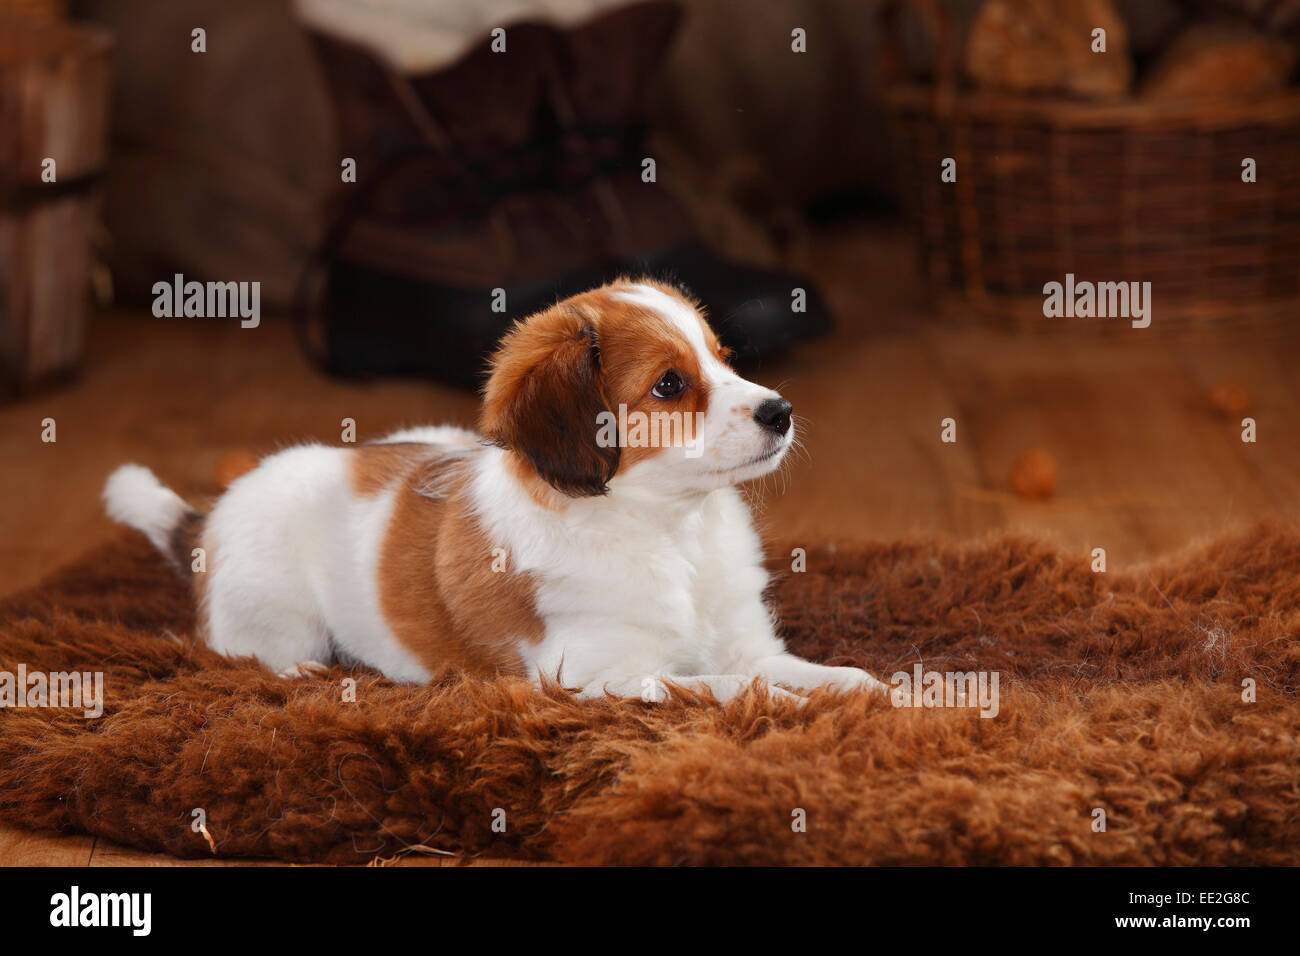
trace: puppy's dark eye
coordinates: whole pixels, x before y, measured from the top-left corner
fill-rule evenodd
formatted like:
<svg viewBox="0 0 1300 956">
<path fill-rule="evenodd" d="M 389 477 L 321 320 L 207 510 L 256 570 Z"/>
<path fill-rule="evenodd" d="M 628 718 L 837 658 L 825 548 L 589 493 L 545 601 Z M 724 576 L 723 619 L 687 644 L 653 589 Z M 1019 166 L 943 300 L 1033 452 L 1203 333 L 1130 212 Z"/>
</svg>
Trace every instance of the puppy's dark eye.
<svg viewBox="0 0 1300 956">
<path fill-rule="evenodd" d="M 685 383 L 677 372 L 670 370 L 665 373 L 651 391 L 654 396 L 661 399 L 670 399 L 679 395 L 685 388 Z"/>
</svg>

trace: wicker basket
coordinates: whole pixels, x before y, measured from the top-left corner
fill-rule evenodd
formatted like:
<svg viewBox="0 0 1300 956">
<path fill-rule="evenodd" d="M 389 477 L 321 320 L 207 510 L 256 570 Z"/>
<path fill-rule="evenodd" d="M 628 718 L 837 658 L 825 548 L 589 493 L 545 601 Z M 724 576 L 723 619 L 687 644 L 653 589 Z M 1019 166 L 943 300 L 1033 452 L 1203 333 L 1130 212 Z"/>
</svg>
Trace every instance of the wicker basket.
<svg viewBox="0 0 1300 956">
<path fill-rule="evenodd" d="M 1015 325 L 1045 325 L 1043 286 L 1073 273 L 1079 281 L 1150 281 L 1158 322 L 1203 323 L 1258 316 L 1300 318 L 1300 91 L 1252 101 L 1093 104 L 1068 99 L 1016 97 L 960 90 L 953 56 L 945 54 L 939 80 L 930 85 L 898 84 L 887 94 L 903 192 L 918 238 L 923 269 L 947 311 L 972 312 Z M 957 159 L 957 182 L 940 182 L 940 162 L 945 156 Z M 1242 182 L 1242 161 L 1249 156 L 1257 162 L 1257 182 Z M 951 46 L 952 30 L 939 23 L 941 46 Z"/>
</svg>

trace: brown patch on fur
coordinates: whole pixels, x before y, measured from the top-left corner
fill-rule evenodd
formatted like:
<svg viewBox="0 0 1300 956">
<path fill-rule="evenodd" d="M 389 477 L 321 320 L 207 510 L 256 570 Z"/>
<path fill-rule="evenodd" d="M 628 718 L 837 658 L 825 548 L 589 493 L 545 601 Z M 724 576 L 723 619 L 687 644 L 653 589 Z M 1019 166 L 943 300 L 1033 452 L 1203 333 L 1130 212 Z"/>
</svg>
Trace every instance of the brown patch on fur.
<svg viewBox="0 0 1300 956">
<path fill-rule="evenodd" d="M 658 280 L 642 278 L 643 279 L 621 279 L 615 284 L 622 285 L 635 284 L 649 286 L 684 303 L 694 311 L 699 321 L 707 347 L 714 357 L 724 364 L 729 366 L 730 359 L 733 353 L 731 349 L 721 345 L 720 341 L 708 321 L 704 308 L 700 302 L 676 287 Z"/>
<path fill-rule="evenodd" d="M 559 491 L 574 496 L 604 494 L 618 466 L 619 448 L 599 446 L 597 438 L 599 415 L 609 410 L 602 389 L 597 332 L 583 317 L 581 309 L 562 304 L 515 325 L 503 339 L 492 361 L 492 372 L 485 390 L 480 429 L 487 438 L 522 457 L 542 478 Z"/>
<path fill-rule="evenodd" d="M 506 677 L 403 687 L 367 671 L 335 668 L 325 677 L 282 681 L 252 661 L 225 659 L 191 639 L 194 607 L 184 585 L 142 536 L 130 531 L 34 588 L 0 603 L 0 667 L 105 672 L 105 717 L 94 721 L 60 708 L 0 708 L 0 819 L 24 827 L 89 833 L 139 848 L 207 859 L 209 844 L 180 821 L 176 808 L 203 806 L 219 856 L 358 863 L 419 843 L 459 853 L 595 864 L 960 864 L 1297 865 L 1300 861 L 1300 528 L 1267 524 L 1132 573 L 1092 574 L 1084 557 L 1017 536 L 955 545 L 916 540 L 809 554 L 807 573 L 789 575 L 773 588 L 792 651 L 826 663 L 863 665 L 883 678 L 920 660 L 928 669 L 1001 671 L 1001 714 L 985 720 L 969 709 L 896 709 L 877 696 L 818 694 L 799 709 L 750 691 L 728 704 L 587 700 Z M 358 705 L 338 705 L 338 680 L 356 677 Z M 789 811 L 798 805 L 816 825 L 792 834 Z M 1090 832 L 1093 807 L 1107 808 L 1107 834 Z M 508 833 L 490 829 L 495 807 L 509 808 Z M 1245 676 L 1260 684 L 1257 703 L 1240 700 Z"/>
<path fill-rule="evenodd" d="M 466 477 L 460 473 L 457 458 L 427 462 L 409 473 L 397 491 L 377 570 L 381 609 L 396 638 L 431 672 L 459 671 L 484 676 L 524 673 L 516 641 L 540 641 L 545 629 L 533 606 L 534 583 L 528 576 L 510 571 L 506 554 L 506 570 L 495 572 L 493 547 L 462 497 Z M 438 498 L 421 492 L 430 487 L 446 489 Z"/>
<path fill-rule="evenodd" d="M 429 445 L 420 443 L 383 443 L 377 444 L 359 445 L 353 449 L 349 461 L 350 488 L 359 496 L 371 497 L 380 493 L 408 475 L 415 466 L 436 453 Z"/>
<path fill-rule="evenodd" d="M 649 417 L 656 413 L 673 415 L 683 428 L 694 429 L 694 414 L 707 412 L 709 388 L 703 377 L 696 351 L 673 325 L 657 313 L 613 297 L 618 287 L 593 293 L 601 304 L 602 320 L 599 326 L 605 389 L 612 409 L 626 405 L 629 421 L 635 412 Z M 626 445 L 622 449 L 621 469 L 630 468 L 638 462 L 662 452 L 661 436 L 652 426 L 655 444 L 641 447 Z M 651 395 L 651 389 L 669 369 L 678 372 L 686 383 L 686 389 L 677 397 L 665 400 Z M 621 435 L 620 439 L 625 442 L 629 436 Z"/>
</svg>

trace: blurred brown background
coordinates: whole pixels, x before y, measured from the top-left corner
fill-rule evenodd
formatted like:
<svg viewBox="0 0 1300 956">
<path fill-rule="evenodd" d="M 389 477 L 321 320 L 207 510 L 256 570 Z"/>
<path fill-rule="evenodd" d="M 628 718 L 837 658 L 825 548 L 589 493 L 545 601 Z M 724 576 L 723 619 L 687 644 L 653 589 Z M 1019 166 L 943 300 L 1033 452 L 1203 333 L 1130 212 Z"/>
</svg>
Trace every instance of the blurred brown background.
<svg viewBox="0 0 1300 956">
<path fill-rule="evenodd" d="M 76 0 L 72 15 L 110 27 L 116 36 L 112 159 L 105 190 L 105 219 L 114 238 L 110 260 L 119 297 L 146 302 L 156 277 L 176 271 L 215 276 L 259 275 L 266 305 L 287 307 L 302 264 L 325 228 L 324 206 L 337 182 L 336 167 L 320 158 L 336 154 L 335 125 L 323 79 L 299 20 L 286 0 L 199 0 L 181 5 L 152 0 Z M 747 0 L 740 16 L 735 0 L 687 0 L 678 34 L 649 100 L 654 147 L 673 161 L 664 183 L 685 199 L 706 237 L 752 259 L 771 259 L 776 243 L 802 228 L 807 217 L 895 207 L 899 200 L 882 97 L 882 43 L 902 42 L 911 68 L 923 74 L 933 58 L 933 40 L 916 11 L 906 10 L 898 39 L 882 38 L 877 0 Z M 1174 0 L 1121 1 L 1135 56 L 1148 56 L 1197 11 Z M 190 68 L 193 54 L 184 39 L 197 24 L 213 37 L 201 72 Z M 798 26 L 809 35 L 811 55 L 789 56 L 790 29 Z M 980 4 L 979 0 L 949 4 L 962 30 Z"/>
</svg>

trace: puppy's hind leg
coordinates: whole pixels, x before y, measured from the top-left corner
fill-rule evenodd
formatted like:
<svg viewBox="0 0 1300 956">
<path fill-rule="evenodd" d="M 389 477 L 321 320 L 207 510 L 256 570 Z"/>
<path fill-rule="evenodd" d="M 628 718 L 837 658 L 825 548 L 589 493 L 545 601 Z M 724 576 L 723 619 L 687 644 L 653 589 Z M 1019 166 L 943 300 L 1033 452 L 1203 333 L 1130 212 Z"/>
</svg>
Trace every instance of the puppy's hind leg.
<svg viewBox="0 0 1300 956">
<path fill-rule="evenodd" d="M 237 597 L 233 594 L 209 594 L 207 643 L 217 652 L 227 656 L 254 656 L 269 669 L 284 677 L 303 676 L 332 662 L 333 654 L 328 632 L 317 618 L 298 605 L 262 594 L 256 597 Z"/>
<path fill-rule="evenodd" d="M 589 698 L 602 696 L 639 698 L 650 703 L 656 703 L 666 699 L 668 683 L 692 691 L 709 693 L 720 703 L 731 700 L 750 686 L 756 678 L 739 674 L 697 675 L 654 674 L 593 681 L 583 688 L 579 696 Z M 806 700 L 801 696 L 774 685 L 768 685 L 766 691 L 771 700 L 789 700 L 801 705 Z"/>
</svg>

